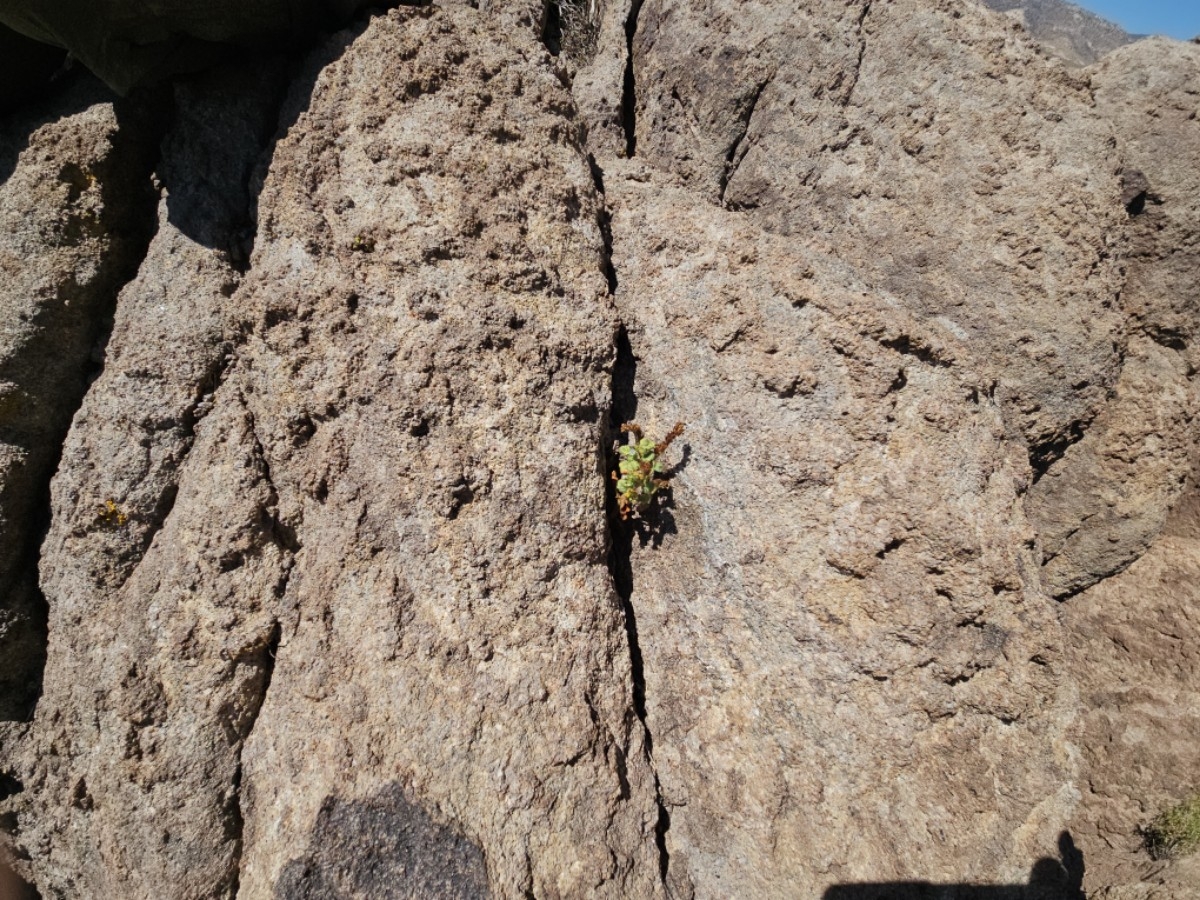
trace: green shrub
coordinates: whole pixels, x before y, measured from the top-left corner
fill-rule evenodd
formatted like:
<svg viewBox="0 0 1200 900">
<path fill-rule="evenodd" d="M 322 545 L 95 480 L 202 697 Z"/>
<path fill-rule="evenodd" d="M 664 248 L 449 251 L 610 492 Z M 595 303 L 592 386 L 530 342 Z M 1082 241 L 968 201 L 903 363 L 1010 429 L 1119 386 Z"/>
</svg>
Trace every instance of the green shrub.
<svg viewBox="0 0 1200 900">
<path fill-rule="evenodd" d="M 1156 859 L 1169 859 L 1188 855 L 1200 847 L 1200 795 L 1197 795 L 1165 811 L 1146 828 L 1144 832 L 1148 849 Z"/>
<path fill-rule="evenodd" d="M 630 443 L 618 448 L 618 473 L 613 473 L 613 478 L 616 482 L 618 508 L 622 519 L 644 514 L 659 491 L 669 484 L 666 480 L 658 477 L 664 470 L 661 457 L 673 440 L 683 433 L 684 425 L 677 422 L 663 441 L 656 443 L 651 439 L 643 436 L 641 428 L 635 423 L 625 423 L 620 429 L 633 437 Z"/>
</svg>

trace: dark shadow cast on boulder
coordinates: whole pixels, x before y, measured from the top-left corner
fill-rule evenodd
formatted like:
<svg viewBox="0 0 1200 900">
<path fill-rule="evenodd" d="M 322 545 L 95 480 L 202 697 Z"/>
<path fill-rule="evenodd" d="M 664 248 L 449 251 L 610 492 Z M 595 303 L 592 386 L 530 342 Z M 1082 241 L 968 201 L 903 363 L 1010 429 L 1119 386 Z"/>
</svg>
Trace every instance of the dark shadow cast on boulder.
<svg viewBox="0 0 1200 900">
<path fill-rule="evenodd" d="M 1083 890 L 1084 860 L 1068 831 L 1063 831 L 1058 838 L 1059 858 L 1044 857 L 1033 864 L 1027 884 L 1000 885 L 956 884 L 909 881 L 840 884 L 828 887 L 821 900 L 1086 900 Z"/>
</svg>

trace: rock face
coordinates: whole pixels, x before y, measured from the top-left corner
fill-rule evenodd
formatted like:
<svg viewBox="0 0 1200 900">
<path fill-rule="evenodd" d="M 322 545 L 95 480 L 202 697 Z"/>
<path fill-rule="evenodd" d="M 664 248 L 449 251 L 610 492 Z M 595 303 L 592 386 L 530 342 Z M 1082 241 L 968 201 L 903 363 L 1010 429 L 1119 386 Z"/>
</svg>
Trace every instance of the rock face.
<svg viewBox="0 0 1200 900">
<path fill-rule="evenodd" d="M 0 655 L 6 660 L 0 672 L 0 718 L 26 718 L 36 697 L 44 649 L 44 615 L 36 584 L 36 544 L 45 526 L 46 490 L 73 413 L 94 370 L 97 341 L 106 329 L 117 291 L 136 266 L 148 238 L 152 201 L 147 182 L 151 160 L 145 149 L 145 126 L 124 110 L 125 116 L 93 84 L 82 84 L 42 113 L 10 117 L 0 137 L 0 296 Z"/>
<path fill-rule="evenodd" d="M 1095 890 L 1117 885 L 1130 895 L 1138 881 L 1154 884 L 1160 897 L 1191 898 L 1200 896 L 1200 880 L 1184 866 L 1149 862 L 1137 827 L 1147 826 L 1159 813 L 1184 800 L 1195 787 L 1194 774 L 1200 764 L 1200 695 L 1196 648 L 1200 630 L 1197 578 L 1198 524 L 1194 502 L 1179 512 L 1151 550 L 1124 572 L 1082 593 L 1066 608 L 1072 673 L 1080 684 L 1083 713 L 1077 738 L 1089 776 L 1073 826 L 1088 861 L 1086 886 Z"/>
<path fill-rule="evenodd" d="M 1098 66 L 1092 75 L 1098 109 L 1113 123 L 1123 143 L 1127 166 L 1124 199 L 1130 214 L 1127 277 L 1121 300 L 1129 318 L 1130 333 L 1114 398 L 1085 434 L 1032 490 L 1028 509 L 1042 525 L 1046 587 L 1057 596 L 1073 593 L 1126 566 L 1146 551 L 1184 487 L 1195 442 L 1192 425 L 1197 405 L 1193 375 L 1199 361 L 1194 346 L 1199 308 L 1194 274 L 1200 269 L 1198 239 L 1200 178 L 1192 161 L 1200 150 L 1200 127 L 1196 127 L 1194 78 L 1200 71 L 1200 48 L 1156 37 L 1120 50 Z"/>
<path fill-rule="evenodd" d="M 662 434 L 674 415 L 688 420 L 687 451 L 673 487 L 673 505 L 633 544 L 631 597 L 645 666 L 646 702 L 658 775 L 669 816 L 670 884 L 675 895 L 715 896 L 722 884 L 739 884 L 746 897 L 781 896 L 794 884 L 903 879 L 1022 881 L 1032 861 L 1055 844 L 1057 818 L 1069 804 L 1069 762 L 1061 750 L 1061 733 L 1071 718 L 1059 680 L 1061 641 L 1055 605 L 1039 590 L 1037 562 L 1018 494 L 1029 474 L 1022 446 L 1007 440 L 992 386 L 958 365 L 968 354 L 951 332 L 923 325 L 857 284 L 851 269 L 798 251 L 791 243 L 635 170 L 605 173 L 613 206 L 614 263 L 621 279 L 617 302 L 637 352 L 638 420 Z"/>
<path fill-rule="evenodd" d="M 643 7 L 633 45 L 638 88 L 637 153 L 712 201 L 744 214 L 770 231 L 812 243 L 854 266 L 862 279 L 924 319 L 940 322 L 965 340 L 975 370 L 994 372 L 1005 413 L 1039 460 L 1097 414 L 1119 371 L 1123 318 L 1114 306 L 1121 281 L 1113 258 L 1122 212 L 1114 203 L 1116 159 L 1102 137 L 1107 127 L 1094 116 L 1084 86 L 1046 68 L 1012 32 L 979 37 L 991 20 L 968 7 L 922 3 L 810 5 L 800 14 L 766 2 L 709 12 L 666 0 Z"/>
<path fill-rule="evenodd" d="M 534 39 L 502 40 L 479 12 L 465 8 L 397 12 L 377 21 L 318 78 L 309 110 L 277 149 L 259 207 L 263 211 L 250 281 L 240 295 L 251 335 L 228 390 L 252 426 L 290 554 L 287 585 L 277 604 L 282 634 L 270 690 L 245 751 L 242 889 L 250 896 L 308 896 L 293 880 L 297 866 L 333 884 L 343 897 L 376 865 L 369 853 L 350 861 L 328 858 L 328 806 L 361 803 L 428 833 L 459 892 L 481 879 L 480 852 L 496 896 L 655 896 L 658 892 L 657 809 L 641 723 L 633 713 L 625 626 L 607 568 L 601 435 L 607 410 L 614 311 L 608 298 L 596 197 L 572 120 L 570 96 Z M 396 897 L 419 893 L 418 884 L 396 886 Z"/>
<path fill-rule="evenodd" d="M 1200 716 L 1195 658 L 1195 414 L 1197 46 L 1141 41 L 1079 76 L 1046 61 L 1013 24 L 958 0 L 634 2 L 604 4 L 450 3 L 371 14 L 300 60 L 241 60 L 121 107 L 81 84 L 13 124 L 4 162 L 0 374 L 0 642 L 0 819 L 18 872 L 49 898 L 654 897 L 908 897 L 936 885 L 1003 885 L 1036 898 L 1187 896 L 1197 883 L 1186 863 L 1150 868 L 1136 829 L 1191 791 Z M 630 420 L 658 439 L 678 420 L 687 428 L 666 455 L 671 485 L 643 516 L 621 520 L 611 485 L 615 445 Z"/>
<path fill-rule="evenodd" d="M 1112 406 L 1116 427 L 1090 434 L 1071 452 L 1091 444 L 1121 468 L 1092 471 L 1094 517 L 1118 536 L 1132 527 L 1145 535 L 1137 544 L 1125 544 L 1126 558 L 1140 557 L 1127 570 L 1083 592 L 1066 605 L 1072 675 L 1079 682 L 1084 711 L 1077 738 L 1089 776 L 1075 827 L 1089 859 L 1087 886 L 1112 897 L 1200 897 L 1200 876 L 1195 861 L 1149 865 L 1136 830 L 1195 791 L 1200 739 L 1200 667 L 1197 660 L 1197 540 L 1200 536 L 1194 462 L 1197 284 L 1200 175 L 1193 163 L 1200 151 L 1200 125 L 1196 120 L 1196 86 L 1200 73 L 1200 46 L 1152 38 L 1113 53 L 1092 71 L 1098 106 L 1114 123 L 1145 192 L 1131 195 L 1130 254 L 1123 302 L 1129 310 L 1144 360 L 1127 360 L 1125 372 L 1145 373 L 1152 358 L 1161 374 L 1126 401 L 1119 393 Z M 1110 554 L 1119 541 L 1091 553 L 1094 560 Z M 1150 545 L 1145 555 L 1128 551 Z M 1166 528 L 1151 542 L 1164 519 Z"/>
<path fill-rule="evenodd" d="M 250 275 L 242 286 L 219 251 L 236 221 L 193 197 L 215 177 L 218 197 L 236 193 L 263 104 L 213 89 L 193 100 L 167 147 L 164 169 L 187 176 L 161 203 L 160 228 L 137 280 L 122 294 L 105 374 L 74 422 L 44 557 L 43 585 L 52 608 L 48 676 L 24 780 L 52 805 L 22 828 L 43 894 L 157 897 L 168 883 L 174 896 L 339 896 L 380 875 L 369 848 L 352 863 L 330 854 L 332 837 L 374 816 L 409 824 L 405 853 L 453 855 L 432 875 L 418 866 L 392 888 L 404 897 L 443 878 L 467 892 L 490 879 L 498 896 L 653 896 L 659 891 L 654 786 L 632 702 L 624 621 L 607 569 L 602 442 L 615 316 L 608 295 L 595 191 L 570 118 L 571 100 L 536 41 L 498 42 L 480 14 L 468 9 L 400 11 L 333 46 L 343 57 L 320 71 L 307 110 L 278 145 L 259 202 L 260 220 Z M 140 355 L 167 342 L 180 357 L 164 379 Z M 88 519 L 99 498 L 112 494 L 116 511 L 99 525 Z M 211 105 L 225 101 L 231 121 L 206 132 Z M 222 374 L 226 334 L 237 347 L 236 362 Z M 168 264 L 191 277 L 162 282 Z M 186 166 L 195 153 L 213 169 Z"/>
<path fill-rule="evenodd" d="M 35 733 L 36 766 L 30 775 L 55 802 L 29 831 L 31 841 L 45 842 L 47 865 L 38 878 L 44 892 L 151 896 L 170 883 L 178 896 L 221 896 L 236 877 L 236 833 L 228 825 L 237 808 L 228 788 L 238 766 L 236 735 L 252 721 L 263 676 L 263 647 L 231 647 L 237 639 L 219 641 L 212 658 L 184 650 L 164 628 L 173 611 L 173 579 L 194 578 L 205 554 L 187 531 L 182 544 L 170 543 L 178 521 L 170 515 L 178 502 L 215 522 L 238 523 L 237 516 L 255 516 L 264 490 L 257 470 L 208 470 L 217 492 L 181 482 L 200 420 L 231 348 L 228 304 L 239 278 L 231 257 L 247 211 L 246 183 L 274 121 L 280 78 L 261 65 L 176 90 L 174 124 L 156 171 L 161 187 L 157 229 L 135 277 L 120 294 L 101 373 L 74 419 L 54 485 L 51 530 L 44 543 L 41 585 L 50 606 L 49 660 L 42 708 L 55 711 Z M 280 575 L 261 566 L 250 576 L 238 571 L 216 585 L 217 599 L 255 595 Z M 166 654 L 191 677 L 162 671 L 155 647 L 166 640 Z M 240 606 L 238 614 L 269 630 L 249 609 Z M 168 714 L 183 707 L 190 718 Z"/>
</svg>

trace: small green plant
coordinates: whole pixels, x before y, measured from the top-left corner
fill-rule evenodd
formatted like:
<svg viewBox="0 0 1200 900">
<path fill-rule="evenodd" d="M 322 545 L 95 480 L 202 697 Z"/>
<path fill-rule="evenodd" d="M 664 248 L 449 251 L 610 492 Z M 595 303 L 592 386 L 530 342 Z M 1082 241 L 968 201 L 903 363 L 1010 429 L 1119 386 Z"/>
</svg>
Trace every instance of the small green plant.
<svg viewBox="0 0 1200 900">
<path fill-rule="evenodd" d="M 1170 859 L 1188 855 L 1200 847 L 1200 793 L 1160 814 L 1144 831 L 1147 847 L 1152 855 L 1157 859 Z"/>
<path fill-rule="evenodd" d="M 642 429 L 634 422 L 621 425 L 621 431 L 632 436 L 631 442 L 618 448 L 618 472 L 611 475 L 616 482 L 618 508 L 622 519 L 628 519 L 633 515 L 643 515 L 661 489 L 669 485 L 665 479 L 656 477 L 664 472 L 662 456 L 673 440 L 684 432 L 684 423 L 677 423 L 662 441 L 657 443 L 643 435 Z"/>
</svg>

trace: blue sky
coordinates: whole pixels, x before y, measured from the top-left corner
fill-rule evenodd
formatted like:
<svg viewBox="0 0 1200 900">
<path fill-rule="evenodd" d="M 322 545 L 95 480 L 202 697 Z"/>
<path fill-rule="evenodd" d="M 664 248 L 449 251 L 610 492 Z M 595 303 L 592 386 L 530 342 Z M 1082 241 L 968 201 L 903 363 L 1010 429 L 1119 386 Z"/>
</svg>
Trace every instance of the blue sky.
<svg viewBox="0 0 1200 900">
<path fill-rule="evenodd" d="M 1131 34 L 1163 34 L 1182 40 L 1187 40 L 1200 35 L 1200 0 L 1071 0 L 1077 4 L 1118 24 Z"/>
</svg>

